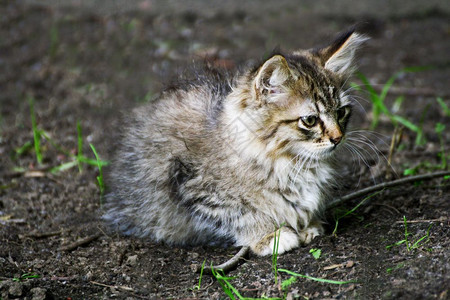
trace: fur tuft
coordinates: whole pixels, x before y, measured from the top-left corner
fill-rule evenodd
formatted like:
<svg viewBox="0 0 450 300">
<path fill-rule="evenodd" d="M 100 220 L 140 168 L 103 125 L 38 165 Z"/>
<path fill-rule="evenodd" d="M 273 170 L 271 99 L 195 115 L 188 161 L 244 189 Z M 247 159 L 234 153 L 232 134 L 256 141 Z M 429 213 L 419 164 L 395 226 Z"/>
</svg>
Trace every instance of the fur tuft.
<svg viewBox="0 0 450 300">
<path fill-rule="evenodd" d="M 330 46 L 323 51 L 324 56 L 324 67 L 332 72 L 339 74 L 347 74 L 353 71 L 353 63 L 356 50 L 361 47 L 364 42 L 368 40 L 366 36 L 358 33 L 352 32 L 348 32 L 340 37 Z"/>
</svg>

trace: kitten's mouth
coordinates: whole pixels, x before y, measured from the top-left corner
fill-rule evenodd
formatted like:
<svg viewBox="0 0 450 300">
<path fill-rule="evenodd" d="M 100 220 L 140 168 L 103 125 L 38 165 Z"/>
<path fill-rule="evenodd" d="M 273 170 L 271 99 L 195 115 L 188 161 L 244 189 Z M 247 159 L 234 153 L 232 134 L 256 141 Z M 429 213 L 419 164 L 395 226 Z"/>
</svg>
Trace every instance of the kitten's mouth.
<svg viewBox="0 0 450 300">
<path fill-rule="evenodd" d="M 326 158 L 331 156 L 335 154 L 339 144 L 335 144 L 333 145 L 326 146 L 322 148 L 321 148 L 316 151 L 317 154 L 315 154 L 321 158 Z"/>
<path fill-rule="evenodd" d="M 297 155 L 304 158 L 304 159 L 315 160 L 317 161 L 331 156 L 336 152 L 334 151 L 337 147 L 337 145 L 330 147 L 323 146 L 319 148 L 315 149 L 309 149 L 305 147 L 301 147 L 300 151 L 297 151 Z"/>
</svg>

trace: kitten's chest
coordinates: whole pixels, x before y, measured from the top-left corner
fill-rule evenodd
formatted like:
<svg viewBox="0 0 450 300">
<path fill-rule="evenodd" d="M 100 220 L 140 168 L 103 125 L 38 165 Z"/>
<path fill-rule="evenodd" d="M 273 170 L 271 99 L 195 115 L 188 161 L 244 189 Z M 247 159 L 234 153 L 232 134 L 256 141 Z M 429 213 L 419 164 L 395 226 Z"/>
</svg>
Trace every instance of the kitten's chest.
<svg viewBox="0 0 450 300">
<path fill-rule="evenodd" d="M 318 164 L 317 166 L 306 169 L 298 169 L 294 166 L 289 173 L 283 187 L 279 188 L 284 198 L 296 205 L 305 206 L 310 206 L 315 209 L 322 200 L 324 192 L 332 185 L 333 177 L 333 170 L 328 164 Z"/>
</svg>

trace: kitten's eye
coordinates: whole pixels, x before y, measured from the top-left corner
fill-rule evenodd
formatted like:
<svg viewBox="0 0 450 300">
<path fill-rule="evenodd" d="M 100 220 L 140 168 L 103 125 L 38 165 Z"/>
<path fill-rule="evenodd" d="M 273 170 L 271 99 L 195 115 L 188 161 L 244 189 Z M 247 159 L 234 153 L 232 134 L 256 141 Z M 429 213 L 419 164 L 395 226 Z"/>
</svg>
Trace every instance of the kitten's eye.
<svg viewBox="0 0 450 300">
<path fill-rule="evenodd" d="M 343 120 L 348 114 L 350 109 L 348 106 L 344 106 L 337 110 L 337 117 L 339 121 Z"/>
<path fill-rule="evenodd" d="M 306 127 L 311 127 L 315 125 L 317 121 L 317 117 L 313 115 L 308 116 L 302 117 L 300 118 L 304 125 L 308 126 Z"/>
</svg>

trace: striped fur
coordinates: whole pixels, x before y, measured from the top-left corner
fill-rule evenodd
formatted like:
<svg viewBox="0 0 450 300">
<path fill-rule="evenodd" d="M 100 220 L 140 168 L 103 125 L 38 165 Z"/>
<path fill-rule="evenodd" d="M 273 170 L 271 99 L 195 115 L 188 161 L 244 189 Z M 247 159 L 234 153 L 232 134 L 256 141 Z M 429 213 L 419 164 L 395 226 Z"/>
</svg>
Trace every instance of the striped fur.
<svg viewBox="0 0 450 300">
<path fill-rule="evenodd" d="M 176 245 L 248 245 L 259 256 L 273 253 L 274 231 L 278 228 L 281 232 L 279 254 L 311 240 L 323 231 L 318 216 L 329 188 L 333 181 L 335 168 L 330 161 L 343 140 L 351 110 L 351 99 L 343 93 L 344 80 L 350 75 L 355 50 L 366 38 L 350 31 L 325 48 L 274 55 L 255 69 L 228 76 L 209 72 L 192 82 L 165 92 L 157 101 L 135 109 L 124 124 L 123 135 L 110 176 L 107 211 L 103 218 L 123 233 L 152 239 Z"/>
</svg>

